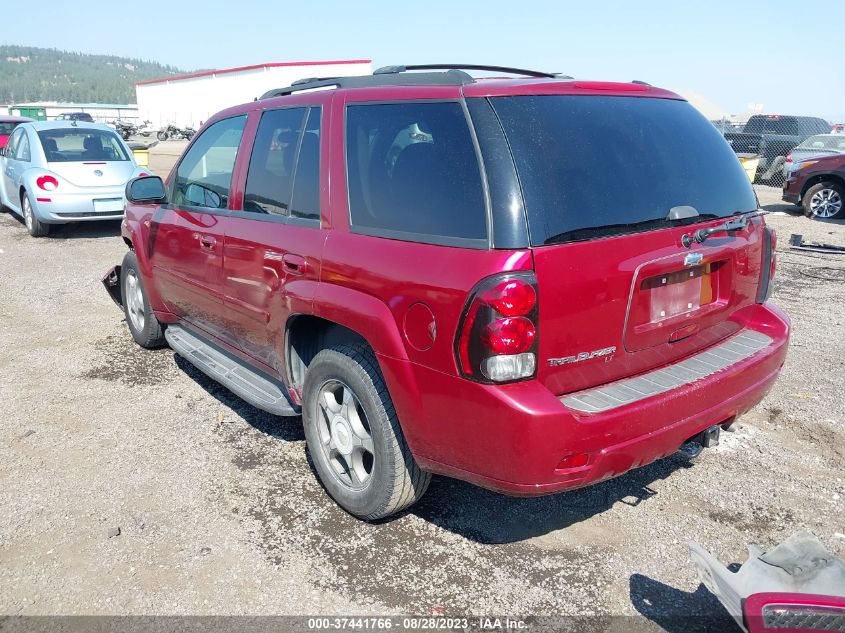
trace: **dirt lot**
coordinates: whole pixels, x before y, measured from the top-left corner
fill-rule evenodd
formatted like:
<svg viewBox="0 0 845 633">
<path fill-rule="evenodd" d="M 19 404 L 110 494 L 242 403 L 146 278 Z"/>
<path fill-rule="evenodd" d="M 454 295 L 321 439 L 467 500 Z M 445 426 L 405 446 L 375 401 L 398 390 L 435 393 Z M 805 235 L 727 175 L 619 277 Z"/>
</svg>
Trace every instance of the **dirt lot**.
<svg viewBox="0 0 845 633">
<path fill-rule="evenodd" d="M 682 630 L 670 618 L 684 614 L 722 614 L 717 602 L 698 583 L 685 544 L 695 539 L 726 563 L 744 562 L 747 542 L 769 547 L 800 528 L 812 531 L 837 555 L 844 556 L 845 391 L 842 386 L 845 341 L 845 257 L 789 252 L 788 235 L 845 245 L 844 223 L 819 222 L 788 214 L 769 216 L 780 235 L 775 300 L 793 319 L 792 349 L 781 379 L 766 400 L 723 437 L 722 445 L 692 462 L 679 455 L 589 489 L 540 499 L 510 499 L 455 481 L 436 477 L 424 501 L 397 519 L 370 526 L 346 515 L 325 496 L 309 468 L 300 421 L 273 417 L 250 407 L 177 359 L 170 350 L 143 351 L 132 343 L 121 315 L 99 283 L 103 272 L 125 254 L 117 223 L 59 227 L 49 239 L 33 240 L 15 217 L 2 212 L 0 226 L 0 614 L 428 614 L 443 607 L 446 614 L 540 615 L 545 614 L 641 614 L 648 630 Z M 759 188 L 764 207 L 789 212 L 774 189 Z M 151 167 L 162 172 L 172 160 L 162 153 L 171 144 L 162 144 Z"/>
</svg>

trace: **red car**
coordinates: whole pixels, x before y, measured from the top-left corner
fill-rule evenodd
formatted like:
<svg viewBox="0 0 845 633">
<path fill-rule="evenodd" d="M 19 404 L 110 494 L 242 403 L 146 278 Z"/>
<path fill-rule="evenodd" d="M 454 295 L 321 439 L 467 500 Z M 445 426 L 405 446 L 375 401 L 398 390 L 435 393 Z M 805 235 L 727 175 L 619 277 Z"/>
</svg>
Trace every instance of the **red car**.
<svg viewBox="0 0 845 633">
<path fill-rule="evenodd" d="M 808 159 L 795 163 L 790 170 L 783 188 L 783 200 L 802 206 L 806 215 L 813 218 L 830 219 L 845 217 L 845 153 L 831 156 L 822 156 Z"/>
<path fill-rule="evenodd" d="M 22 123 L 34 121 L 32 118 L 6 115 L 0 115 L 0 150 L 5 148 L 12 133 L 17 126 Z"/>
<path fill-rule="evenodd" d="M 369 521 L 399 511 L 420 498 L 435 472 L 509 494 L 540 495 L 596 483 L 671 454 L 688 441 L 713 442 L 720 428 L 761 401 L 774 382 L 785 359 L 790 322 L 768 299 L 773 284 L 775 236 L 762 219 L 752 187 L 723 137 L 688 102 L 670 92 L 639 83 L 575 81 L 544 73 L 500 69 L 524 77 L 475 79 L 462 68 L 425 66 L 384 68 L 370 76 L 304 80 L 213 116 L 197 134 L 166 181 L 143 177 L 129 182 L 123 236 L 130 250 L 103 282 L 123 308 L 131 334 L 142 347 L 169 346 L 254 406 L 282 415 L 302 414 L 309 452 L 327 492 L 346 510 Z"/>
</svg>

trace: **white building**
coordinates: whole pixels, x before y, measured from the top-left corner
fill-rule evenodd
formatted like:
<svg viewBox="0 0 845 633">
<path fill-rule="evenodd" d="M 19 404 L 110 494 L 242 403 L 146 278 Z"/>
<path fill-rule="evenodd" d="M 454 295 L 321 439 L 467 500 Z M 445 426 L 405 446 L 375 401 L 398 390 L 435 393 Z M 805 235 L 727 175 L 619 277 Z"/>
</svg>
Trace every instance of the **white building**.
<svg viewBox="0 0 845 633">
<path fill-rule="evenodd" d="M 271 89 L 284 87 L 299 79 L 311 77 L 327 77 L 371 74 L 371 60 L 339 60 L 341 61 L 280 62 L 193 73 L 135 83 L 138 106 L 139 120 L 150 120 L 155 128 L 171 123 L 181 126 L 190 125 L 196 127 L 215 113 L 225 108 L 253 100 Z"/>
</svg>

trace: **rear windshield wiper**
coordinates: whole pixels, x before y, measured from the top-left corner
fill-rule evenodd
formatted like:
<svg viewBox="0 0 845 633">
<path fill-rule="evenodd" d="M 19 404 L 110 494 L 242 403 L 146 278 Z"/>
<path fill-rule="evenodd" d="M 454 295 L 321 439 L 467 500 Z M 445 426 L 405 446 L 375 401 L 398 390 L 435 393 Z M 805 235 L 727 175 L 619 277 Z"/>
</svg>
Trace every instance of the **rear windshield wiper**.
<svg viewBox="0 0 845 633">
<path fill-rule="evenodd" d="M 704 243 L 712 234 L 741 230 L 747 227 L 749 220 L 761 216 L 766 215 L 769 211 L 757 210 L 746 212 L 739 212 L 735 213 L 733 218 L 720 225 L 706 229 L 699 229 L 693 234 L 684 234 L 682 237 L 682 244 L 689 249 L 694 243 Z"/>
<path fill-rule="evenodd" d="M 651 229 L 681 226 L 723 217 L 716 214 L 708 213 L 704 214 L 677 212 L 676 209 L 690 209 L 694 211 L 691 207 L 673 207 L 665 218 L 655 218 L 633 223 L 623 223 L 590 227 L 584 227 L 567 231 L 551 236 L 544 241 L 544 245 L 559 244 L 557 243 L 578 241 L 627 233 L 633 233 Z"/>
</svg>

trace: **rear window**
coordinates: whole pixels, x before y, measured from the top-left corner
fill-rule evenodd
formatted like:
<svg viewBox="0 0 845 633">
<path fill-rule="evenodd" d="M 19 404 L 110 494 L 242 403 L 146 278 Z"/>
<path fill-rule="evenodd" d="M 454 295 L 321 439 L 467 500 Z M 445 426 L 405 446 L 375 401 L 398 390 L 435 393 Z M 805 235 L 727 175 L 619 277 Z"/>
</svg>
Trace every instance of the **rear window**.
<svg viewBox="0 0 845 633">
<path fill-rule="evenodd" d="M 129 157 L 118 137 L 112 132 L 102 130 L 83 128 L 59 128 L 39 131 L 38 135 L 43 149 L 48 162 L 118 161 L 128 161 Z"/>
<path fill-rule="evenodd" d="M 20 123 L 18 122 L 0 121 L 0 136 L 9 136 L 15 128 Z"/>
<path fill-rule="evenodd" d="M 402 103 L 348 106 L 346 119 L 347 161 L 351 224 L 355 231 L 386 237 L 438 244 L 459 244 L 461 240 L 487 240 L 486 207 L 480 169 L 466 117 L 458 102 L 409 102 Z"/>
<path fill-rule="evenodd" d="M 754 210 L 758 206 L 751 184 L 731 149 L 714 126 L 687 102 L 669 99 L 577 96 L 519 96 L 491 98 L 509 141 L 523 191 L 532 245 L 553 244 L 662 228 L 680 223 L 666 219 L 672 207 L 693 206 L 700 216 L 682 221 L 689 222 Z"/>
</svg>

